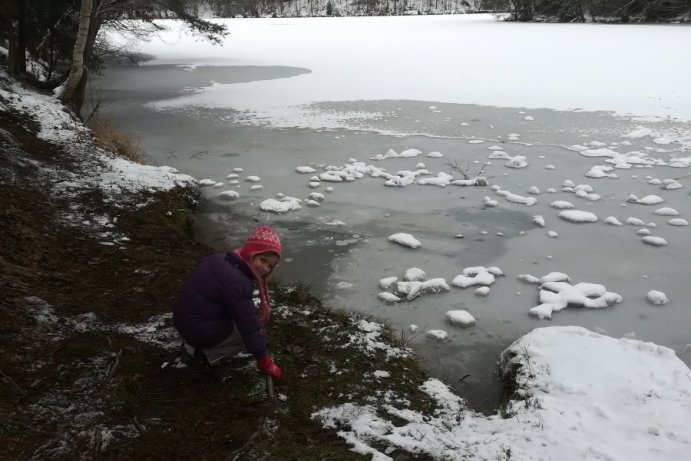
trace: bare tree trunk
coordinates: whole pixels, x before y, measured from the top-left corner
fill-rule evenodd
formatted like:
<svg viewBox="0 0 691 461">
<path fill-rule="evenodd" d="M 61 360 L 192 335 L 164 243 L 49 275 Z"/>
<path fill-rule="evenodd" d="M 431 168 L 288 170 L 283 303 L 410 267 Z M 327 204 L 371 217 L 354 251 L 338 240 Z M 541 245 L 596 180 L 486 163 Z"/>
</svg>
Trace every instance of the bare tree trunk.
<svg viewBox="0 0 691 461">
<path fill-rule="evenodd" d="M 82 0 L 79 27 L 74 47 L 71 67 L 70 72 L 59 97 L 62 102 L 78 113 L 81 105 L 81 100 L 79 87 L 83 85 L 82 80 L 86 78 L 85 54 L 89 38 L 89 33 L 93 17 L 94 7 L 97 0 Z"/>
<path fill-rule="evenodd" d="M 25 24 L 25 5 L 23 0 L 13 0 L 9 6 L 8 35 L 8 71 L 10 75 L 16 76 L 20 76 L 26 73 L 26 47 Z"/>
</svg>

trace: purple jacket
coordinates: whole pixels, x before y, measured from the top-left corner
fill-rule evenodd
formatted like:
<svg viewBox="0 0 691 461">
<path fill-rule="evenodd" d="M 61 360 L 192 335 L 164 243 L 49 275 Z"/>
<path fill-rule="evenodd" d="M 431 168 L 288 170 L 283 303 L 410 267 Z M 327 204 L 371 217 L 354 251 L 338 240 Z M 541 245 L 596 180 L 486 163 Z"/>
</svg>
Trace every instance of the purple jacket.
<svg viewBox="0 0 691 461">
<path fill-rule="evenodd" d="M 232 252 L 214 254 L 203 258 L 187 278 L 179 295 L 173 306 L 173 317 L 175 326 L 184 340 L 190 345 L 197 348 L 210 348 L 222 342 L 237 327 L 247 350 L 258 359 L 266 354 L 266 343 L 261 331 L 261 327 L 252 297 L 254 289 L 252 272 L 245 262 Z"/>
</svg>

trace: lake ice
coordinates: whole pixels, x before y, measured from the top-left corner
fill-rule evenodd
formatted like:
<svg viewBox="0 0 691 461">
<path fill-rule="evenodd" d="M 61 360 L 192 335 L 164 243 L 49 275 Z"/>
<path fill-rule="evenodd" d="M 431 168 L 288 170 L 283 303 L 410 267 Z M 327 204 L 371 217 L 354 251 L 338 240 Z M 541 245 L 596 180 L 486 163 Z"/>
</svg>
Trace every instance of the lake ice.
<svg viewBox="0 0 691 461">
<path fill-rule="evenodd" d="M 633 337 L 672 347 L 687 364 L 691 361 L 691 313 L 686 296 L 691 252 L 689 216 L 691 126 L 680 109 L 667 119 L 646 99 L 634 115 L 592 110 L 597 108 L 620 112 L 616 104 L 590 107 L 592 101 L 582 100 L 589 111 L 510 107 L 475 105 L 471 86 L 466 99 L 454 88 L 454 100 L 418 99 L 417 89 L 382 90 L 383 100 L 372 95 L 386 84 L 378 74 L 362 101 L 344 98 L 360 96 L 354 89 L 330 97 L 324 86 L 313 86 L 316 95 L 300 100 L 307 76 L 313 84 L 337 78 L 334 72 L 321 76 L 307 59 L 254 62 L 246 57 L 236 64 L 229 58 L 212 68 L 199 54 L 172 53 L 139 68 L 110 68 L 99 82 L 107 96 L 103 110 L 140 141 L 155 163 L 174 166 L 207 182 L 197 235 L 218 249 L 237 244 L 256 220 L 277 227 L 286 249 L 276 275 L 286 280 L 306 280 L 329 305 L 365 311 L 386 319 L 406 333 L 435 375 L 445 379 L 478 406 L 489 405 L 486 385 L 491 382 L 498 353 L 529 330 L 546 325 L 577 325 L 618 337 Z M 509 79 L 499 86 L 508 106 L 522 100 Z M 476 322 L 466 328 L 449 321 L 447 312 L 464 311 Z M 461 171 L 487 178 L 487 185 L 464 186 Z M 410 284 L 381 289 L 380 280 L 394 277 Z M 427 68 L 429 79 L 417 85 L 435 85 L 441 70 Z M 576 108 L 579 101 L 547 103 L 541 107 Z M 424 280 L 405 280 L 411 267 L 424 271 Z M 478 76 L 494 67 L 468 63 Z M 558 272 L 568 278 L 557 280 L 541 280 Z M 440 282 L 421 284 L 442 278 L 450 289 L 438 289 Z M 161 48 L 151 43 L 147 51 L 155 55 Z M 460 276 L 475 280 L 452 284 Z M 404 299 L 396 303 L 382 292 Z M 635 109 L 629 100 L 622 111 Z M 262 99 L 253 109 L 252 98 Z"/>
</svg>

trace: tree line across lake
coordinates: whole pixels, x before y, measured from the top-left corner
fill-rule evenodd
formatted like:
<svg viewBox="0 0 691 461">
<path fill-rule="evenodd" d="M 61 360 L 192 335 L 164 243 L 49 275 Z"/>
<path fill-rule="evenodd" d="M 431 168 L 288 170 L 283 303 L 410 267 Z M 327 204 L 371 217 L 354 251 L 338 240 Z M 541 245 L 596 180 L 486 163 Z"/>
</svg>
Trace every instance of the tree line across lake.
<svg viewBox="0 0 691 461">
<path fill-rule="evenodd" d="M 37 85 L 52 88 L 61 85 L 60 98 L 77 113 L 83 102 L 88 72 L 97 70 L 110 55 L 133 60 L 127 50 L 117 49 L 107 43 L 99 32 L 105 27 L 114 28 L 136 37 L 147 37 L 160 28 L 155 19 L 173 18 L 182 20 L 197 34 L 211 41 L 220 41 L 227 31 L 224 26 L 203 18 L 220 17 L 268 17 L 436 14 L 456 14 L 489 11 L 503 14 L 504 19 L 518 21 L 604 22 L 691 22 L 691 0 L 0 0 L 0 46 L 7 48 L 7 69 L 10 74 L 28 80 Z"/>
</svg>

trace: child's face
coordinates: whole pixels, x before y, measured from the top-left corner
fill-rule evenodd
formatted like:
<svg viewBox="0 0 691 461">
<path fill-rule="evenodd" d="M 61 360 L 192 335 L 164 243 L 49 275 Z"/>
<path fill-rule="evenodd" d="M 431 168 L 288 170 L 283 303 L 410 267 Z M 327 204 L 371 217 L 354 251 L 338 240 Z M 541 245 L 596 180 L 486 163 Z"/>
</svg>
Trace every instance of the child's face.
<svg viewBox="0 0 691 461">
<path fill-rule="evenodd" d="M 262 278 L 270 274 L 278 263 L 280 258 L 274 253 L 262 253 L 254 256 L 251 261 L 251 265 L 255 272 L 259 274 Z"/>
</svg>

